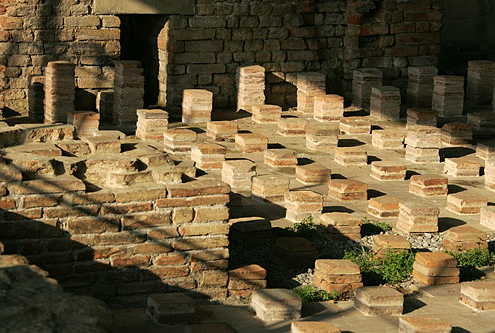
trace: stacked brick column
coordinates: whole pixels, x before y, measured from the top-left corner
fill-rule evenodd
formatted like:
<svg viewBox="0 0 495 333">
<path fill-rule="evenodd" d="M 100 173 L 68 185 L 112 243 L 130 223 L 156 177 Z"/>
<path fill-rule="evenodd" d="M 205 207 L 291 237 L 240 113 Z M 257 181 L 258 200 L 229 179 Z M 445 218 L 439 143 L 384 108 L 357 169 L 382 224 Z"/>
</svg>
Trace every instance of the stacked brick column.
<svg viewBox="0 0 495 333">
<path fill-rule="evenodd" d="M 419 67 L 408 67 L 408 76 L 407 99 L 408 105 L 412 107 L 423 107 L 427 108 L 431 107 L 433 94 L 434 84 L 433 78 L 438 75 L 438 70 L 436 67 L 428 66 L 423 66 Z"/>
<path fill-rule="evenodd" d="M 348 260 L 319 259 L 315 261 L 314 283 L 317 288 L 324 290 L 329 293 L 337 292 L 341 294 L 352 292 L 356 289 L 363 286 L 360 269 L 358 265 Z"/>
<path fill-rule="evenodd" d="M 256 165 L 254 162 L 247 160 L 229 160 L 223 162 L 222 169 L 222 181 L 230 185 L 233 191 L 251 191 L 252 185 L 252 177 L 256 176 Z"/>
<path fill-rule="evenodd" d="M 326 213 L 322 215 L 320 221 L 320 225 L 326 228 L 327 232 L 327 236 L 329 239 L 346 240 L 357 240 L 361 238 L 361 227 L 364 220 L 359 216 L 354 214 L 334 212 L 335 213 Z"/>
<path fill-rule="evenodd" d="M 327 152 L 336 147 L 338 143 L 338 136 L 340 132 L 338 124 L 330 124 L 310 123 L 305 127 L 306 137 L 306 146 L 309 150 L 316 151 Z"/>
<path fill-rule="evenodd" d="M 162 141 L 164 133 L 168 128 L 168 113 L 165 111 L 157 109 L 154 110 L 138 109 L 137 112 L 138 119 L 137 124 L 136 136 L 142 140 L 147 140 Z"/>
<path fill-rule="evenodd" d="M 315 97 L 325 95 L 326 93 L 326 77 L 324 74 L 311 72 L 312 73 L 302 73 L 297 75 L 297 111 L 304 114 L 313 114 L 315 106 Z"/>
<path fill-rule="evenodd" d="M 182 114 L 182 122 L 189 124 L 207 123 L 207 122 L 211 121 L 211 115 L 213 107 L 213 94 L 209 91 L 201 89 L 186 89 L 183 91 Z"/>
<path fill-rule="evenodd" d="M 398 230 L 406 234 L 417 233 L 434 232 L 438 232 L 438 216 L 440 212 L 438 208 L 419 203 L 411 202 L 399 203 L 399 213 L 397 225 Z"/>
<path fill-rule="evenodd" d="M 396 87 L 390 86 L 383 86 L 379 87 L 372 87 L 371 91 L 370 104 L 370 115 L 375 118 L 379 120 L 398 120 L 400 117 L 400 112 L 401 98 L 400 89 Z"/>
<path fill-rule="evenodd" d="M 421 252 L 416 254 L 413 269 L 413 278 L 415 282 L 427 285 L 446 284 L 454 284 L 459 282 L 459 276 L 460 272 L 457 266 L 457 261 L 454 257 L 442 252 Z"/>
<path fill-rule="evenodd" d="M 363 109 L 368 109 L 370 105 L 371 87 L 382 86 L 383 74 L 379 69 L 363 69 L 355 70 L 353 75 L 352 90 L 352 102 L 355 106 L 365 108 Z"/>
<path fill-rule="evenodd" d="M 471 282 L 462 282 L 461 287 L 460 302 L 465 305 L 476 311 L 495 310 L 495 281 L 473 281 Z"/>
<path fill-rule="evenodd" d="M 37 122 L 43 122 L 44 114 L 44 101 L 43 103 L 45 93 L 44 90 L 45 80 L 45 76 L 29 76 L 28 97 L 28 108 L 29 106 L 28 115 L 29 117 Z M 0 109 L 2 109 L 1 102 L 0 100 Z M 1 72 L 0 73 L 1 78 Z M 1 79 L 0 77 L 0 83 Z"/>
<path fill-rule="evenodd" d="M 405 156 L 407 160 L 417 163 L 430 162 L 440 162 L 440 158 L 439 151 L 441 147 L 441 131 L 439 128 L 427 126 L 410 126 L 405 139 L 406 147 L 406 154 Z"/>
<path fill-rule="evenodd" d="M 486 161 L 484 170 L 485 188 L 491 191 L 495 192 L 495 161 Z"/>
<path fill-rule="evenodd" d="M 466 96 L 467 100 L 471 101 L 479 105 L 488 105 L 492 103 L 494 89 L 495 75 L 495 62 L 480 60 L 478 61 L 468 61 L 468 66 L 467 85 Z"/>
<path fill-rule="evenodd" d="M 465 225 L 460 225 L 462 226 L 453 227 L 448 230 L 444 235 L 442 246 L 443 250 L 450 251 L 461 251 L 477 249 L 488 249 L 487 237 L 486 233 L 478 229 L 471 226 Z"/>
<path fill-rule="evenodd" d="M 265 104 L 265 68 L 261 66 L 256 65 L 252 66 L 238 67 L 236 73 L 237 95 L 237 110 L 243 110 L 248 112 L 252 112 L 252 107 L 255 105 Z"/>
<path fill-rule="evenodd" d="M 229 271 L 229 279 L 228 288 L 229 296 L 240 296 L 244 297 L 248 296 L 252 294 L 254 290 L 259 289 L 266 288 L 266 270 L 262 267 L 256 264 L 252 264 L 234 269 Z"/>
<path fill-rule="evenodd" d="M 119 128 L 126 131 L 135 129 L 137 120 L 137 110 L 143 108 L 144 86 L 144 81 L 143 70 L 139 61 L 120 61 L 115 64 L 114 88 L 113 119 L 113 123 L 119 126 Z"/>
<path fill-rule="evenodd" d="M 101 91 L 97 93 L 96 102 L 96 108 L 100 116 L 100 121 L 107 123 L 112 123 L 113 110 L 114 96 L 114 92 L 110 90 L 105 91 Z"/>
<path fill-rule="evenodd" d="M 323 196 L 315 192 L 309 191 L 292 191 L 285 194 L 286 218 L 291 221 L 296 222 L 300 222 L 306 218 L 310 216 L 314 219 L 312 221 L 319 222 L 323 207 Z"/>
<path fill-rule="evenodd" d="M 439 117 L 446 118 L 455 118 L 462 117 L 464 102 L 464 77 L 460 76 L 434 76 L 434 89 L 432 103 L 432 110 L 438 113 Z"/>
<path fill-rule="evenodd" d="M 66 123 L 67 121 L 67 114 L 74 111 L 75 89 L 75 74 L 74 69 L 75 67 L 72 63 L 63 61 L 56 61 L 52 62 L 49 62 L 45 73 L 45 103 L 44 119 L 45 123 L 50 124 L 59 122 Z"/>
<path fill-rule="evenodd" d="M 321 122 L 338 122 L 344 114 L 344 98 L 338 95 L 334 95 L 318 95 L 314 97 L 314 119 Z"/>
<path fill-rule="evenodd" d="M 170 129 L 163 132 L 164 144 L 164 150 L 169 153 L 178 154 L 186 154 L 190 152 L 192 146 L 197 139 L 197 135 L 194 131 L 187 129 Z"/>
</svg>

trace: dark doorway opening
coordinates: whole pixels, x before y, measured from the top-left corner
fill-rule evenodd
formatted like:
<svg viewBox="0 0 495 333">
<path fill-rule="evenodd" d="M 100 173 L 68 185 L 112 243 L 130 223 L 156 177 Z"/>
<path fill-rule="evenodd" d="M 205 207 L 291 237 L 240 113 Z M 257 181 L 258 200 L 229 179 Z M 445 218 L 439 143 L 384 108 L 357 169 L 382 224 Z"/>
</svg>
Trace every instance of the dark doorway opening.
<svg viewBox="0 0 495 333">
<path fill-rule="evenodd" d="M 119 15 L 121 22 L 121 60 L 134 60 L 141 61 L 144 70 L 145 82 L 144 106 L 147 107 L 157 104 L 159 93 L 159 82 L 158 78 L 159 72 L 159 59 L 157 41 L 158 35 L 170 17 L 167 15 Z"/>
</svg>

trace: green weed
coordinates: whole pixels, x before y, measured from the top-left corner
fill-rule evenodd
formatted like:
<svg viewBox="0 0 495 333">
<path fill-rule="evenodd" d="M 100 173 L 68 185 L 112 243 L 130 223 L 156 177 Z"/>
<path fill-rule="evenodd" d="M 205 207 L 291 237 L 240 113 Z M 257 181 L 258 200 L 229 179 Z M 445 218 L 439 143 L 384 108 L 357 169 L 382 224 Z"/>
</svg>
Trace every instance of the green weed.
<svg viewBox="0 0 495 333">
<path fill-rule="evenodd" d="M 317 302 L 335 300 L 335 301 L 339 300 L 340 296 L 338 292 L 334 290 L 331 294 L 323 290 L 318 290 L 315 286 L 309 285 L 300 286 L 293 289 L 294 292 L 301 297 L 304 302 Z"/>
</svg>

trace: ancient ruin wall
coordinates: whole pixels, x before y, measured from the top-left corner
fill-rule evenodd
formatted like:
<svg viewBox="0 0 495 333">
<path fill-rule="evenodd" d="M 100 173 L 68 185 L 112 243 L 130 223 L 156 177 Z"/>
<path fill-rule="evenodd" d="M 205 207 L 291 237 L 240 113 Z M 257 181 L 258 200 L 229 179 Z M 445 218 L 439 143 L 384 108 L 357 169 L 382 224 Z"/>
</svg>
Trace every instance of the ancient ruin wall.
<svg viewBox="0 0 495 333">
<path fill-rule="evenodd" d="M 294 84 L 296 72 L 319 71 L 328 74 L 328 90 L 340 92 L 342 86 L 348 90 L 345 80 L 349 80 L 353 69 L 363 67 L 381 67 L 391 79 L 403 76 L 407 66 L 436 64 L 439 51 L 439 40 L 443 10 L 443 0 L 378 0 L 354 1 L 332 0 L 282 1 L 276 0 L 264 1 L 254 0 L 248 1 L 196 0 L 195 15 L 170 15 L 167 63 L 169 75 L 161 75 L 161 90 L 166 92 L 169 107 L 179 107 L 183 88 L 205 88 L 214 92 L 216 107 L 235 106 L 235 70 L 239 65 L 262 64 L 267 70 L 267 101 L 287 107 L 295 105 L 296 94 Z M 26 112 L 28 75 L 41 75 L 48 60 L 68 59 L 76 63 L 77 86 L 82 89 L 95 90 L 111 88 L 113 81 L 112 62 L 120 57 L 120 18 L 112 15 L 97 15 L 91 0 L 38 0 L 20 1 L 6 0 L 0 6 L 0 63 L 6 65 L 6 106 L 22 113 Z"/>
</svg>

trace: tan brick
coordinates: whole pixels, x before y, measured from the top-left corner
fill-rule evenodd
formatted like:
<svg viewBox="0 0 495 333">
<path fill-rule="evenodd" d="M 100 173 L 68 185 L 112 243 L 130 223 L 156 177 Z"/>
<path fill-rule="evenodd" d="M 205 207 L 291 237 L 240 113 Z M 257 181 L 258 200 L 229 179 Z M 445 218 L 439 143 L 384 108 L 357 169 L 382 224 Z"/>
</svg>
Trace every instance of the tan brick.
<svg viewBox="0 0 495 333">
<path fill-rule="evenodd" d="M 22 208 L 27 209 L 25 208 L 46 207 L 52 207 L 58 205 L 59 200 L 61 199 L 62 195 L 32 195 L 30 196 L 26 196 L 21 199 L 21 204 Z"/>
<path fill-rule="evenodd" d="M 96 215 L 100 207 L 96 205 L 90 206 L 76 206 L 71 208 L 61 207 L 52 207 L 43 209 L 44 217 L 49 218 L 63 218 L 67 217 L 88 216 L 92 216 Z"/>
<path fill-rule="evenodd" d="M 123 216 L 122 219 L 123 228 L 126 230 L 146 228 L 163 226 L 171 224 L 170 216 L 170 212 L 145 212 L 147 213 L 136 214 Z"/>
<path fill-rule="evenodd" d="M 192 222 L 194 214 L 194 210 L 191 208 L 174 208 L 172 212 L 172 222 L 175 224 L 189 223 Z"/>
<path fill-rule="evenodd" d="M 155 274 L 157 276 L 162 279 L 166 279 L 180 277 L 184 277 L 189 275 L 189 267 L 187 266 L 163 266 L 161 267 L 152 267 L 149 269 L 151 273 Z"/>
<path fill-rule="evenodd" d="M 182 236 L 197 236 L 218 235 L 222 234 L 224 235 L 228 235 L 230 228 L 230 224 L 222 223 L 207 223 L 203 224 L 188 224 L 184 226 L 180 227 L 180 232 Z"/>
<path fill-rule="evenodd" d="M 170 227 L 165 227 L 155 228 L 148 231 L 148 239 L 151 240 L 160 240 L 164 239 L 171 238 L 179 237 L 179 233 L 177 227 L 173 226 L 168 226 Z"/>
<path fill-rule="evenodd" d="M 67 230 L 72 234 L 88 234 L 95 233 L 114 232 L 119 230 L 120 222 L 118 218 L 89 216 L 85 217 L 81 217 L 69 218 L 67 225 Z"/>
<path fill-rule="evenodd" d="M 213 236 L 209 237 L 199 237 L 178 239 L 174 240 L 173 246 L 175 250 L 184 251 L 190 250 L 209 249 L 223 247 L 225 247 L 229 245 L 228 237 L 224 236 Z"/>
<path fill-rule="evenodd" d="M 147 202 L 142 203 L 119 204 L 106 204 L 102 205 L 100 214 L 104 215 L 113 214 L 130 214 L 140 212 L 151 211 L 151 203 Z"/>
<path fill-rule="evenodd" d="M 225 206 L 213 206 L 211 207 L 203 207 L 195 208 L 195 214 L 193 222 L 206 222 L 221 221 L 228 220 L 229 216 L 229 208 Z"/>
<path fill-rule="evenodd" d="M 228 282 L 228 274 L 227 272 L 219 271 L 203 271 L 199 283 L 199 287 L 226 287 Z"/>
<path fill-rule="evenodd" d="M 160 254 L 157 258 L 153 260 L 153 264 L 156 265 L 162 266 L 169 265 L 181 265 L 186 263 L 186 258 L 184 254 L 176 254 L 166 255 Z"/>
</svg>

